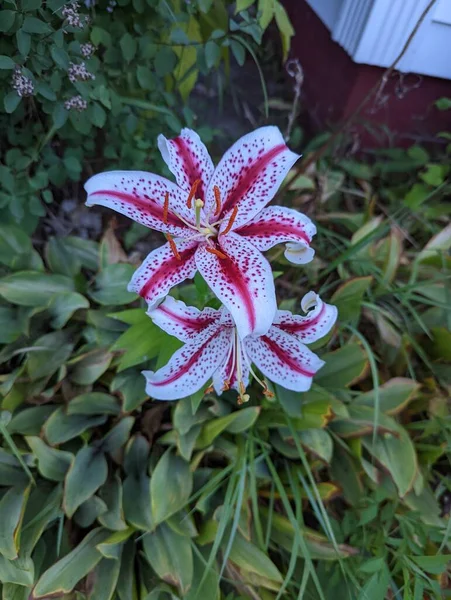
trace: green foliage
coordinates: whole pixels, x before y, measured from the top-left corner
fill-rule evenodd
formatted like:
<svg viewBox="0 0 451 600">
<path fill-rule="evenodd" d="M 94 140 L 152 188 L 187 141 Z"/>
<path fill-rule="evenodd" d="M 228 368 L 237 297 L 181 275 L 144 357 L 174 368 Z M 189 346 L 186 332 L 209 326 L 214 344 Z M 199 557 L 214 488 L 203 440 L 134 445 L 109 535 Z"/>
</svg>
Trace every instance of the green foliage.
<svg viewBox="0 0 451 600">
<path fill-rule="evenodd" d="M 178 346 L 145 315 L 145 306 L 125 288 L 138 260 L 131 248 L 142 232 L 132 227 L 118 239 L 111 227 L 100 242 L 68 234 L 46 238 L 47 216 L 74 191 L 87 173 L 105 168 L 144 168 L 157 160 L 154 141 L 159 132 L 176 133 L 198 117 L 188 106 L 197 78 L 254 54 L 263 30 L 274 17 L 287 50 L 292 31 L 280 2 L 237 1 L 236 6 L 215 0 L 121 0 L 114 6 L 103 3 L 77 9 L 83 26 L 71 26 L 62 2 L 4 1 L 0 11 L 0 124 L 6 133 L 0 161 L 0 357 L 0 581 L 3 600 L 56 597 L 72 600 L 224 600 L 298 598 L 360 600 L 392 598 L 411 600 L 447 597 L 449 554 L 449 412 L 451 317 L 449 280 L 451 237 L 449 221 L 449 147 L 436 154 L 419 146 L 381 151 L 371 164 L 351 158 L 326 158 L 294 178 L 281 202 L 295 206 L 301 200 L 319 226 L 316 261 L 301 269 L 286 262 L 279 247 L 268 256 L 283 276 L 275 281 L 283 301 L 295 309 L 302 294 L 312 288 L 340 309 L 337 329 L 312 347 L 326 362 L 309 393 L 298 394 L 273 385 L 274 398 L 263 397 L 257 387 L 250 389 L 250 404 L 238 408 L 234 393 L 199 393 L 172 403 L 157 403 L 147 396 L 141 370 L 159 368 Z M 175 291 L 186 303 L 204 306 L 214 299 L 199 279 Z M 33 95 L 20 97 L 11 86 L 16 64 L 33 85 Z M 69 81 L 70 63 L 84 61 L 95 79 Z M 74 94 L 87 101 L 87 108 L 79 112 L 63 107 Z M 83 59 L 81 43 L 95 46 L 94 56 Z M 447 98 L 436 103 L 440 111 L 450 108 Z M 324 142 L 326 134 L 310 143 L 310 150 Z"/>
</svg>

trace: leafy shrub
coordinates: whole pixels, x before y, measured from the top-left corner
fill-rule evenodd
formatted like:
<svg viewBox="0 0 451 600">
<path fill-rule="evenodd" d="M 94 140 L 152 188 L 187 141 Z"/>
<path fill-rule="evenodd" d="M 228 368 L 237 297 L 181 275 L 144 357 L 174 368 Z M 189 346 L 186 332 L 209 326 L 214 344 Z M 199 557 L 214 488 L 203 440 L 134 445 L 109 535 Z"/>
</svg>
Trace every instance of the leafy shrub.
<svg viewBox="0 0 451 600">
<path fill-rule="evenodd" d="M 204 76 L 235 60 L 242 65 L 249 50 L 255 57 L 253 46 L 261 41 L 262 30 L 256 17 L 243 10 L 235 15 L 230 15 L 231 2 L 219 0 L 195 0 L 191 2 L 156 0 L 122 0 L 118 2 L 73 2 L 29 0 L 5 0 L 0 11 L 0 125 L 3 135 L 0 159 L 0 207 L 9 221 L 19 223 L 30 232 L 35 228 L 39 218 L 45 215 L 46 207 L 67 183 L 80 181 L 82 171 L 101 170 L 104 166 L 140 169 L 159 158 L 153 153 L 156 136 L 163 130 L 177 134 L 184 125 L 192 126 L 197 116 L 186 104 L 181 106 L 180 99 L 186 101 L 200 75 Z M 199 128 L 207 141 L 214 134 L 210 128 Z"/>
</svg>

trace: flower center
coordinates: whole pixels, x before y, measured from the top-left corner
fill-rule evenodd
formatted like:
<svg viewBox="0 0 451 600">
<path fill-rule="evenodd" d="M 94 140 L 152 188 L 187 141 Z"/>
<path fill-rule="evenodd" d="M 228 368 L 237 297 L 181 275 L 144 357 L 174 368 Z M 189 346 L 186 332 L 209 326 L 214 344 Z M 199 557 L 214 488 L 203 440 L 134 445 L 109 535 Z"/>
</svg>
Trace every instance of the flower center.
<svg viewBox="0 0 451 600">
<path fill-rule="evenodd" d="M 244 381 L 243 367 L 247 367 L 254 378 L 262 386 L 264 396 L 271 398 L 275 395 L 269 390 L 266 382 L 259 377 L 251 367 L 251 362 L 248 357 L 245 348 L 240 339 L 236 327 L 234 327 L 234 335 L 232 344 L 226 361 L 226 365 L 231 364 L 227 377 L 223 383 L 223 391 L 229 390 L 232 383 L 232 379 L 235 378 L 238 390 L 238 404 L 240 405 L 249 401 L 250 397 L 246 390 L 246 385 Z"/>
<path fill-rule="evenodd" d="M 202 180 L 196 179 L 192 185 L 187 198 L 186 204 L 189 209 L 194 211 L 194 222 L 189 222 L 180 215 L 174 212 L 173 214 L 183 223 L 189 228 L 195 232 L 192 236 L 185 238 L 185 241 L 197 239 L 203 237 L 206 244 L 206 250 L 211 253 L 222 259 L 227 259 L 226 255 L 215 247 L 213 240 L 218 237 L 219 233 L 218 227 L 227 219 L 227 224 L 221 235 L 227 235 L 231 230 L 235 221 L 238 212 L 238 208 L 234 207 L 230 215 L 226 218 L 211 222 L 213 217 L 218 217 L 222 208 L 221 195 L 218 186 L 214 186 L 213 190 L 215 202 L 214 206 L 207 215 L 203 214 L 204 203 L 200 198 L 196 198 L 197 190 Z M 169 205 L 169 193 L 166 191 L 163 209 L 163 222 L 168 225 Z M 170 234 L 165 234 L 173 254 L 180 261 L 180 257 L 175 242 Z"/>
</svg>

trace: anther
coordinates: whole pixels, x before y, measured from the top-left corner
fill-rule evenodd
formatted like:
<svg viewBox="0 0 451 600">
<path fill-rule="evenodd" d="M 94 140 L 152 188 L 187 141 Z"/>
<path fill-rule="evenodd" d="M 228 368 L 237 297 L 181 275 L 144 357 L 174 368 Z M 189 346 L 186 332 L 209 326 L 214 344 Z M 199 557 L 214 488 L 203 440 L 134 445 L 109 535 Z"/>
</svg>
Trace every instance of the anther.
<svg viewBox="0 0 451 600">
<path fill-rule="evenodd" d="M 250 400 L 250 396 L 247 394 L 243 394 L 238 397 L 238 405 L 243 405 L 241 404 L 246 403 Z"/>
<path fill-rule="evenodd" d="M 163 211 L 163 221 L 166 225 L 168 223 L 168 219 L 169 201 L 169 192 L 166 191 L 165 196 Z"/>
<path fill-rule="evenodd" d="M 213 386 L 211 386 L 207 387 L 204 391 L 204 394 L 208 394 L 213 392 L 214 390 Z"/>
<path fill-rule="evenodd" d="M 236 205 L 233 209 L 232 213 L 226 228 L 222 233 L 221 231 L 221 235 L 225 235 L 230 232 L 231 229 L 236 218 L 238 210 L 238 208 Z"/>
<path fill-rule="evenodd" d="M 224 380 L 223 385 L 222 391 L 228 391 L 230 388 L 230 380 L 226 380 L 228 379 Z"/>
<path fill-rule="evenodd" d="M 171 235 L 170 234 L 166 234 L 166 238 L 170 246 L 170 248 L 172 252 L 177 260 L 181 260 L 181 257 L 178 251 L 175 243 Z"/>
<path fill-rule="evenodd" d="M 198 187 L 202 180 L 198 179 L 193 182 L 193 183 L 187 199 L 187 204 L 188 208 L 192 209 L 192 201 L 194 198 Z"/>
<path fill-rule="evenodd" d="M 215 248 L 207 247 L 206 246 L 206 251 L 207 251 L 217 256 L 221 259 L 226 259 L 227 257 L 227 256 Z"/>
<path fill-rule="evenodd" d="M 215 211 L 213 215 L 218 216 L 221 210 L 221 200 L 219 187 L 215 185 L 213 188 L 215 200 Z"/>
</svg>

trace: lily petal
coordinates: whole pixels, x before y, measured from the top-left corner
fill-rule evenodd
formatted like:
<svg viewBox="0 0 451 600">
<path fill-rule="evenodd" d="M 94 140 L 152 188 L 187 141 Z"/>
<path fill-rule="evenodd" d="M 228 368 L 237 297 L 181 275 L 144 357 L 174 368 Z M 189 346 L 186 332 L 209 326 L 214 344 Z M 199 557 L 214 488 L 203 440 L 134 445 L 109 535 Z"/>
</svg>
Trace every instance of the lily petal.
<svg viewBox="0 0 451 600">
<path fill-rule="evenodd" d="M 194 307 L 188 306 L 182 301 L 177 300 L 168 295 L 165 300 L 158 306 L 147 313 L 158 326 L 166 332 L 184 342 L 188 342 L 197 339 L 200 333 L 213 324 L 220 324 L 221 312 L 212 308 L 208 307 L 201 311 Z"/>
<path fill-rule="evenodd" d="M 180 259 L 174 255 L 170 244 L 167 243 L 150 253 L 134 274 L 127 289 L 138 294 L 147 301 L 151 310 L 162 298 L 167 295 L 171 288 L 185 280 L 194 277 L 196 271 L 195 254 L 198 242 L 175 241 L 176 246 Z"/>
<path fill-rule="evenodd" d="M 248 241 L 230 232 L 227 236 L 221 236 L 216 248 L 223 257 L 208 252 L 206 244 L 201 244 L 196 254 L 196 263 L 199 271 L 209 286 L 230 312 L 236 324 L 240 338 L 252 334 L 264 334 L 269 328 L 273 320 L 276 310 L 276 303 L 274 282 L 270 265 L 261 253 Z"/>
<path fill-rule="evenodd" d="M 214 188 L 218 187 L 222 200 L 221 218 L 227 218 L 236 207 L 237 212 L 234 224 L 234 230 L 248 222 L 262 210 L 272 199 L 286 175 L 299 156 L 289 150 L 279 129 L 273 126 L 260 128 L 242 137 L 226 152 L 216 168 L 208 187 L 206 199 L 206 211 L 210 212 L 215 205 Z M 223 228 L 228 225 L 224 221 Z"/>
<path fill-rule="evenodd" d="M 316 227 L 307 216 L 293 209 L 279 206 L 265 207 L 257 216 L 235 232 L 249 240 L 258 250 L 265 251 L 277 244 L 290 241 L 285 252 L 286 258 L 298 264 L 303 264 L 311 261 L 314 255 L 314 251 L 310 246 L 311 241 L 316 232 Z"/>
<path fill-rule="evenodd" d="M 212 329 L 209 336 L 202 335 L 194 342 L 190 342 L 175 352 L 168 363 L 156 372 L 148 371 L 143 372 L 147 382 L 146 391 L 149 396 L 159 400 L 174 400 L 186 397 L 202 388 L 226 358 L 230 345 L 232 330 L 218 327 Z"/>
<path fill-rule="evenodd" d="M 257 337 L 250 337 L 244 340 L 244 344 L 249 357 L 268 379 L 288 389 L 295 391 L 306 391 L 310 388 L 313 376 L 325 363 L 298 340 L 298 338 L 273 326 L 265 336 Z"/>
<path fill-rule="evenodd" d="M 200 180 L 197 190 L 196 197 L 204 200 L 206 188 L 211 178 L 214 171 L 214 166 L 208 151 L 197 133 L 190 129 L 184 128 L 181 132 L 180 136 L 169 140 L 164 136 L 160 134 L 158 138 L 158 146 L 163 158 L 171 172 L 173 173 L 179 186 L 188 193 L 196 180 Z"/>
<path fill-rule="evenodd" d="M 311 343 L 325 336 L 332 328 L 337 320 L 338 312 L 336 307 L 323 302 L 319 296 L 313 292 L 310 292 L 303 297 L 301 304 L 302 309 L 306 312 L 313 307 L 306 316 L 294 315 L 289 311 L 277 311 L 274 323 L 275 327 L 295 336 L 304 343 Z"/>
<path fill-rule="evenodd" d="M 186 237 L 192 235 L 192 231 L 177 217 L 175 213 L 192 220 L 192 211 L 187 210 L 185 193 L 173 183 L 162 177 L 149 173 L 138 171 L 111 171 L 93 176 L 85 184 L 85 189 L 88 195 L 86 206 L 99 205 L 110 208 L 122 214 L 147 227 L 177 236 Z M 169 199 L 167 217 L 165 213 L 164 206 L 166 194 L 169 194 Z"/>
</svg>

